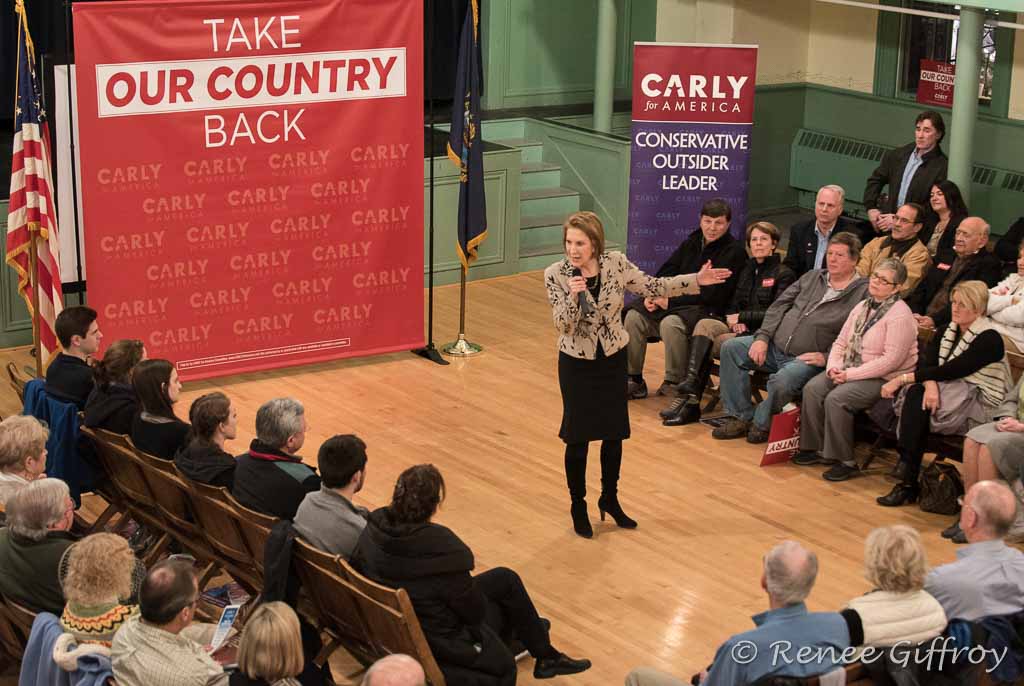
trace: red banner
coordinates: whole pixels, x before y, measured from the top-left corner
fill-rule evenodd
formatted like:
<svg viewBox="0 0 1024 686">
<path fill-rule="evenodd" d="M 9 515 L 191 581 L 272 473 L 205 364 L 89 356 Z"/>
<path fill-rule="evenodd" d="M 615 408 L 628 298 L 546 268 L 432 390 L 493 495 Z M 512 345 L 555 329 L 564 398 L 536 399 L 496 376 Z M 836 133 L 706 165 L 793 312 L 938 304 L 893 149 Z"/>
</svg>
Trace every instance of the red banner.
<svg viewBox="0 0 1024 686">
<path fill-rule="evenodd" d="M 920 63 L 920 78 L 916 98 L 917 102 L 933 106 L 952 107 L 955 75 L 955 65 L 932 60 L 922 59 Z"/>
<path fill-rule="evenodd" d="M 89 304 L 98 310 L 106 340 L 140 338 L 151 356 L 175 360 L 183 377 L 193 379 L 416 347 L 423 343 L 423 220 L 422 7 L 406 0 L 203 1 L 129 0 L 74 4 L 77 86 Z"/>
</svg>

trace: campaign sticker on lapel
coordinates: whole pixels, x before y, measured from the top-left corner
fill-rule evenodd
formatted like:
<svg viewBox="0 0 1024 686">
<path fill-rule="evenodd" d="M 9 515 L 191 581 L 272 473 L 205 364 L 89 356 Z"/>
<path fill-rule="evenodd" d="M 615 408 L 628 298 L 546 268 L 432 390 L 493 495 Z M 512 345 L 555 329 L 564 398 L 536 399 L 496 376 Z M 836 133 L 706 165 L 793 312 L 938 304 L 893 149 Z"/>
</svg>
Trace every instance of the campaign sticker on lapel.
<svg viewBox="0 0 1024 686">
<path fill-rule="evenodd" d="M 951 265 L 946 263 L 940 263 L 936 265 L 936 267 L 941 270 L 949 270 L 951 267 Z"/>
<path fill-rule="evenodd" d="M 774 286 L 775 282 L 775 278 L 766 278 L 762 280 L 762 287 L 766 287 L 766 288 Z"/>
</svg>

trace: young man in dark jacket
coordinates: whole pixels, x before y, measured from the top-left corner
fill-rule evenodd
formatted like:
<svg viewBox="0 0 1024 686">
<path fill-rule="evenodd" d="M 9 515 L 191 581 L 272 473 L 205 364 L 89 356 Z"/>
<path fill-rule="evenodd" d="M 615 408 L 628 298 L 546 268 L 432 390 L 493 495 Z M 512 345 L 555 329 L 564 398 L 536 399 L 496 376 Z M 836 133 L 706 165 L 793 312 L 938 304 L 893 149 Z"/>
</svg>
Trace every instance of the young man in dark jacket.
<svg viewBox="0 0 1024 686">
<path fill-rule="evenodd" d="M 697 272 L 709 260 L 714 267 L 731 269 L 734 275 L 721 285 L 701 286 L 699 295 L 686 295 L 669 298 L 645 299 L 634 302 L 626 312 L 624 324 L 630 338 L 627 349 L 628 394 L 633 400 L 647 397 L 647 387 L 642 375 L 648 338 L 658 337 L 665 343 L 665 378 L 658 391 L 658 395 L 674 395 L 676 386 L 682 379 L 688 354 L 688 341 L 698 321 L 706 316 L 721 316 L 729 302 L 737 278 L 746 260 L 746 253 L 742 244 L 730 235 L 731 209 L 722 199 L 712 199 L 701 208 L 699 229 L 692 232 L 658 270 L 656 277 L 668 277 Z"/>
<path fill-rule="evenodd" d="M 711 433 L 715 439 L 730 439 L 746 435 L 749 443 L 766 443 L 772 418 L 786 403 L 799 395 L 805 383 L 824 369 L 828 351 L 838 335 L 849 313 L 865 296 L 868 281 L 855 273 L 861 247 L 859 238 L 846 232 L 831 237 L 827 253 L 828 269 L 808 272 L 782 294 L 768 310 L 760 327 L 753 336 L 743 336 L 726 341 L 721 350 L 721 384 L 723 404 L 733 418 Z M 749 373 L 752 369 L 770 372 L 766 399 L 755 407 L 751 401 Z"/>
</svg>

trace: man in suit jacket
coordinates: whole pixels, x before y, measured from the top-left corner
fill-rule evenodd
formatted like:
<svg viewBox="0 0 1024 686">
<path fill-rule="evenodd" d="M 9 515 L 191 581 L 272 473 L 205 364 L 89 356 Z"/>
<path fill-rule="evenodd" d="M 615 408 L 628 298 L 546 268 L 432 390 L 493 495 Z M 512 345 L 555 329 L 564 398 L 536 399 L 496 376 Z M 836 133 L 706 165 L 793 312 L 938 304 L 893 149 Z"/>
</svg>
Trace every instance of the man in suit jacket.
<svg viewBox="0 0 1024 686">
<path fill-rule="evenodd" d="M 924 111 L 918 115 L 915 121 L 915 138 L 914 142 L 887 152 L 879 165 L 866 182 L 864 204 L 868 211 L 868 216 L 876 231 L 886 231 L 892 228 L 896 210 L 904 204 L 913 202 L 930 209 L 929 197 L 932 186 L 946 178 L 948 161 L 940 146 L 945 134 L 945 125 L 941 114 L 934 111 Z M 885 196 L 881 190 L 887 186 L 888 190 Z"/>
<path fill-rule="evenodd" d="M 839 185 L 828 185 L 820 188 L 816 196 L 815 211 L 815 219 L 795 224 L 791 228 L 784 264 L 790 268 L 798 278 L 810 270 L 826 268 L 825 257 L 829 239 L 837 233 L 854 230 L 841 216 L 843 209 L 845 190 Z"/>
<path fill-rule="evenodd" d="M 995 286 L 1001 278 L 1001 264 L 998 258 L 986 249 L 990 228 L 986 221 L 979 217 L 968 217 L 961 222 L 956 231 L 954 246 L 956 256 L 951 265 L 939 260 L 906 300 L 914 313 L 919 326 L 943 331 L 951 319 L 950 296 L 955 285 L 961 281 L 980 280 L 986 283 L 990 288 Z"/>
</svg>

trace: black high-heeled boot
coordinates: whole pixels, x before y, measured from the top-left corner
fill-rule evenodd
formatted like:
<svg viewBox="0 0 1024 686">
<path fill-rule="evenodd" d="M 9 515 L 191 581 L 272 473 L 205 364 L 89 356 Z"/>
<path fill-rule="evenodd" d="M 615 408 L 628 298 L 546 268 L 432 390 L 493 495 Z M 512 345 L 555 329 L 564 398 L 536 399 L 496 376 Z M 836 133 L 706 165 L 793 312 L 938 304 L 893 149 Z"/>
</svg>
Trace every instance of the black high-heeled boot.
<svg viewBox="0 0 1024 686">
<path fill-rule="evenodd" d="M 707 377 L 710 369 L 711 355 L 713 340 L 705 336 L 693 336 L 690 340 L 690 357 L 686 377 L 677 387 L 677 393 L 682 396 L 693 395 L 699 402 L 707 382 Z"/>
<path fill-rule="evenodd" d="M 585 538 L 593 538 L 593 529 L 589 519 L 585 497 L 586 493 L 586 482 L 587 444 L 577 445 L 566 445 L 565 462 L 566 481 L 572 501 L 570 513 L 572 518 L 574 531 L 578 535 Z"/>
<path fill-rule="evenodd" d="M 605 513 L 610 514 L 619 527 L 632 529 L 637 527 L 638 523 L 624 513 L 617 499 L 617 484 L 619 477 L 621 465 L 622 441 L 604 441 L 601 446 L 602 492 L 598 502 L 600 517 L 603 522 Z"/>
</svg>

